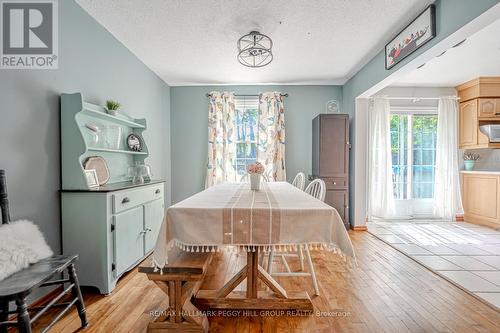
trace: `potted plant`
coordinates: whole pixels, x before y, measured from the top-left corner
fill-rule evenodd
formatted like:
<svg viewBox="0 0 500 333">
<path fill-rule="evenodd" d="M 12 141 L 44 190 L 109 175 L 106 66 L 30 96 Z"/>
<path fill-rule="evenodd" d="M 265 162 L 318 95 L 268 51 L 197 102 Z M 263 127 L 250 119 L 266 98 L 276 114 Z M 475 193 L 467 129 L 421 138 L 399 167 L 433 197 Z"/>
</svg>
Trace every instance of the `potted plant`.
<svg viewBox="0 0 500 333">
<path fill-rule="evenodd" d="M 475 163 L 480 157 L 480 154 L 468 153 L 467 152 L 463 154 L 463 158 L 464 162 L 465 170 L 469 171 L 473 170 Z"/>
<path fill-rule="evenodd" d="M 108 114 L 115 116 L 117 115 L 117 112 L 121 105 L 119 102 L 112 100 L 107 100 L 106 103 L 106 109 Z"/>
<path fill-rule="evenodd" d="M 264 166 L 259 162 L 258 162 L 248 165 L 247 170 L 248 173 L 250 178 L 250 186 L 252 190 L 259 190 L 260 188 L 261 179 L 262 175 L 264 172 Z"/>
</svg>

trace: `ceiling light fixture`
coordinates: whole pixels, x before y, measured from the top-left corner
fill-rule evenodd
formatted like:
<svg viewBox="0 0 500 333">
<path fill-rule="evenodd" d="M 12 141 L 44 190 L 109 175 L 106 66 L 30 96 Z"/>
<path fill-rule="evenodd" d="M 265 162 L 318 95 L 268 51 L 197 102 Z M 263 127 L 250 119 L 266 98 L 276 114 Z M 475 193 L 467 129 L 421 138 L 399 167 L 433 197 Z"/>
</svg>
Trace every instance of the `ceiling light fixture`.
<svg viewBox="0 0 500 333">
<path fill-rule="evenodd" d="M 237 43 L 238 49 L 238 61 L 245 66 L 254 68 L 266 66 L 273 60 L 272 48 L 273 44 L 272 40 L 267 36 L 262 34 L 257 31 L 251 31 L 250 33 L 240 38 Z"/>
</svg>

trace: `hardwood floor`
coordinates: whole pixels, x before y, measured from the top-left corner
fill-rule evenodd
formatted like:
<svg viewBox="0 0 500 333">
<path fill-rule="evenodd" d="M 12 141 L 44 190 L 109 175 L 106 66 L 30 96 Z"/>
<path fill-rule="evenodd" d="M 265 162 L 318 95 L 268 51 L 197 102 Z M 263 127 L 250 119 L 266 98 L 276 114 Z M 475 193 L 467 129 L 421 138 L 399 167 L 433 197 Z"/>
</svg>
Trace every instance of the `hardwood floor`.
<svg viewBox="0 0 500 333">
<path fill-rule="evenodd" d="M 311 316 L 301 317 L 280 316 L 210 317 L 211 332 L 402 332 L 500 332 L 500 313 L 466 293 L 366 232 L 349 232 L 357 254 L 358 267 L 350 270 L 344 262 L 329 252 L 312 252 L 320 287 L 321 295 L 312 299 L 317 313 Z M 85 298 L 90 326 L 82 332 L 144 332 L 150 319 L 150 311 L 165 309 L 167 302 L 163 293 L 143 275 L 134 270 L 121 279 L 112 295 L 106 297 L 84 290 Z M 214 260 L 202 288 L 219 288 L 237 272 L 244 262 L 246 254 L 219 253 Z M 72 311 L 49 332 L 76 332 L 80 324 L 76 311 Z M 313 288 L 309 278 L 282 278 L 278 281 L 288 290 L 306 289 L 312 296 Z M 34 330 L 39 330 L 43 324 L 43 319 Z M 297 263 L 292 262 L 292 266 L 296 267 Z"/>
</svg>

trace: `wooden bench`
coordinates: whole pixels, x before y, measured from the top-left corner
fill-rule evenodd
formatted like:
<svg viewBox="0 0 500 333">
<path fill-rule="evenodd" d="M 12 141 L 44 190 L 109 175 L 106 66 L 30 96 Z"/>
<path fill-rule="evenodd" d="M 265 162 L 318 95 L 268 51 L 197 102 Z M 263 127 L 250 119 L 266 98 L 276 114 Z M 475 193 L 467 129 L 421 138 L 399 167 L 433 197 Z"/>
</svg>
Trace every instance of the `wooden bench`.
<svg viewBox="0 0 500 333">
<path fill-rule="evenodd" d="M 168 297 L 169 301 L 169 307 L 165 310 L 159 310 L 156 319 L 149 323 L 147 332 L 208 332 L 208 318 L 192 304 L 192 296 L 199 290 L 202 282 L 214 253 L 200 253 L 184 252 L 174 247 L 169 253 L 169 264 L 165 266 L 161 273 L 158 269 L 155 273 L 154 268 L 143 266 L 139 267 L 139 272 L 145 273 Z"/>
</svg>

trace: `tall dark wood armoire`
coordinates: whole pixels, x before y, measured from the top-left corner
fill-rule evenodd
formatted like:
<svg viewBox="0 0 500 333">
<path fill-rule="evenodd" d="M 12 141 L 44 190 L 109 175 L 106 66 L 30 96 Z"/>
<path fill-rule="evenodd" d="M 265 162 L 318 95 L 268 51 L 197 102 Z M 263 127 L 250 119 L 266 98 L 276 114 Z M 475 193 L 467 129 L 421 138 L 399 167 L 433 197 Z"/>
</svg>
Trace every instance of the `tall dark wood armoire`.
<svg viewBox="0 0 500 333">
<path fill-rule="evenodd" d="M 325 202 L 336 209 L 343 220 L 346 228 L 349 228 L 349 152 L 350 148 L 349 137 L 349 114 L 319 114 L 313 121 L 313 145 L 312 178 L 322 178 L 326 184 L 326 193 Z"/>
</svg>

